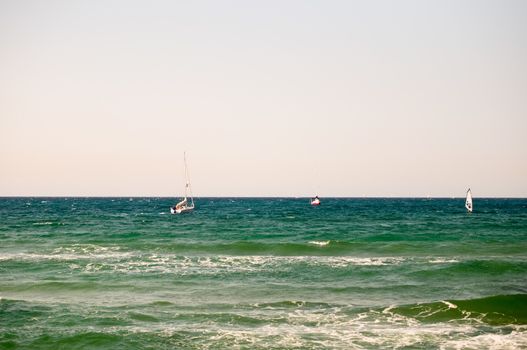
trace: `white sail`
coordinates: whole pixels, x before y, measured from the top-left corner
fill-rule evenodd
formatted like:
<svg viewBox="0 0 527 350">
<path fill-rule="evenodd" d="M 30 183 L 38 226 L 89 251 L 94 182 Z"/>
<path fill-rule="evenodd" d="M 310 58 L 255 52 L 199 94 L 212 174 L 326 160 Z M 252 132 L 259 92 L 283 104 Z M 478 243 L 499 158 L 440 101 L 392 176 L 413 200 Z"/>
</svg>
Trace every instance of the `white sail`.
<svg viewBox="0 0 527 350">
<path fill-rule="evenodd" d="M 190 177 L 186 159 L 186 152 L 184 152 L 184 157 L 185 177 L 186 182 L 185 191 L 185 199 L 190 198 L 190 204 L 186 207 L 190 210 L 194 208 L 194 204 L 191 186 L 190 183 Z"/>
<path fill-rule="evenodd" d="M 190 184 L 190 178 L 187 165 L 186 158 L 186 154 L 184 151 L 185 178 L 185 195 L 184 199 L 179 202 L 174 206 L 170 208 L 172 214 L 178 214 L 190 211 L 194 209 L 194 204 L 192 192 Z"/>
<path fill-rule="evenodd" d="M 473 211 L 473 205 L 472 196 L 470 188 L 469 188 L 466 195 L 466 199 L 465 206 L 468 211 L 471 212 Z"/>
<path fill-rule="evenodd" d="M 176 207 L 180 207 L 180 206 L 188 204 L 187 203 L 187 199 L 186 196 L 183 200 L 176 204 Z"/>
</svg>

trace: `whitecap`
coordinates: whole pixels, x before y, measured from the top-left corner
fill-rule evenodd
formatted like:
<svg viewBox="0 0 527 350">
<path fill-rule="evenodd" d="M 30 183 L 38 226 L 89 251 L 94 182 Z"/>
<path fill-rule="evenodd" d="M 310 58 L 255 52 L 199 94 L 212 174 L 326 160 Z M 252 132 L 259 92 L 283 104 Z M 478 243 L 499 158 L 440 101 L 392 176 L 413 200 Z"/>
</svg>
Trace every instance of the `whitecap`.
<svg viewBox="0 0 527 350">
<path fill-rule="evenodd" d="M 441 302 L 448 306 L 449 309 L 456 309 L 458 306 L 454 304 L 447 301 L 441 300 Z"/>
<path fill-rule="evenodd" d="M 310 241 L 307 243 L 320 246 L 325 246 L 329 244 L 330 243 L 329 239 L 328 241 Z"/>
<path fill-rule="evenodd" d="M 427 262 L 434 264 L 452 263 L 457 263 L 460 261 L 455 259 L 440 258 L 436 258 L 431 260 L 430 260 Z"/>
</svg>

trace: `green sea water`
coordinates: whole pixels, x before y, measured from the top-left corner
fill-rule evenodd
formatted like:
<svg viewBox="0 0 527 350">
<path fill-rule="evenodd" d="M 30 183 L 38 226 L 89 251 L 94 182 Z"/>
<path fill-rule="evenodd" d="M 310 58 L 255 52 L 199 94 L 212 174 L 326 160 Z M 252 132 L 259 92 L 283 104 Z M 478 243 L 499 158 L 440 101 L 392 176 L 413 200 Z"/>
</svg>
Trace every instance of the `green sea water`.
<svg viewBox="0 0 527 350">
<path fill-rule="evenodd" d="M 169 209 L 176 199 L 162 198 L 0 198 L 0 349 L 442 349 L 527 349 L 527 199 L 474 199 L 474 213 L 466 213 L 463 199 L 364 199 L 322 198 L 322 205 L 312 208 L 306 198 L 196 198 L 196 211 L 182 215 L 171 215 Z"/>
</svg>

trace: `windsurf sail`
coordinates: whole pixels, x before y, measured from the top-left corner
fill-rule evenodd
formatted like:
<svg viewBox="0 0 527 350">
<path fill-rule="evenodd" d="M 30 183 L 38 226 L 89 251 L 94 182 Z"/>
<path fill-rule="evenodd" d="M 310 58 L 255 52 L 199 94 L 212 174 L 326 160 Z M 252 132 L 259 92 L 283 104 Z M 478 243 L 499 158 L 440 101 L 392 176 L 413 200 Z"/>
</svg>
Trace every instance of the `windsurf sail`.
<svg viewBox="0 0 527 350">
<path fill-rule="evenodd" d="M 470 187 L 467 191 L 466 196 L 465 206 L 469 213 L 473 211 L 473 203 L 471 190 Z"/>
</svg>

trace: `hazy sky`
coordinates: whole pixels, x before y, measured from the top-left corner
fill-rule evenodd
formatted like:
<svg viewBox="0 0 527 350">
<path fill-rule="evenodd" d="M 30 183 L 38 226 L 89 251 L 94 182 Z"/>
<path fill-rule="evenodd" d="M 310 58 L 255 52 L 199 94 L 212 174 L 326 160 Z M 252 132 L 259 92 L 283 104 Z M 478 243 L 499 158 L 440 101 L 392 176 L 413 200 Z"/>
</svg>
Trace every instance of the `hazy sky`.
<svg viewBox="0 0 527 350">
<path fill-rule="evenodd" d="M 193 189 L 196 196 L 462 196 L 469 185 L 475 196 L 527 196 L 527 1 L 421 1 L 77 1 L 0 0 L 0 195 L 113 195 L 180 196 L 184 188 L 183 150 L 187 151 Z"/>
</svg>

